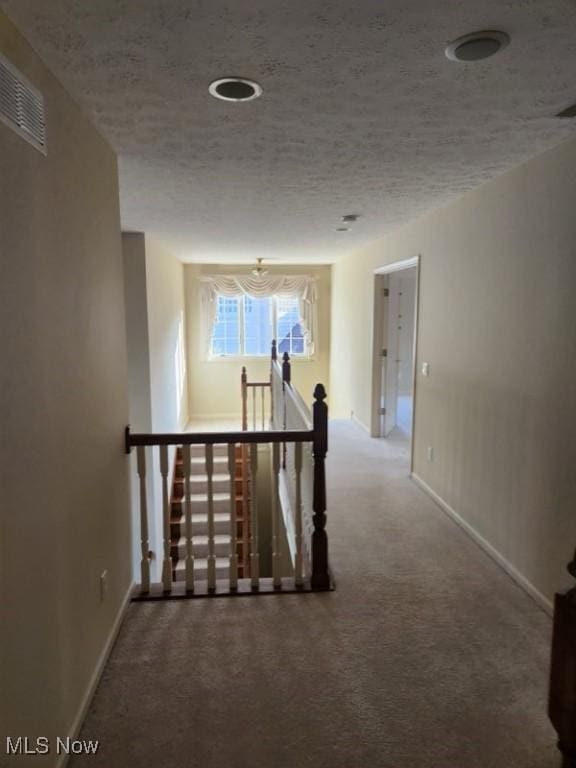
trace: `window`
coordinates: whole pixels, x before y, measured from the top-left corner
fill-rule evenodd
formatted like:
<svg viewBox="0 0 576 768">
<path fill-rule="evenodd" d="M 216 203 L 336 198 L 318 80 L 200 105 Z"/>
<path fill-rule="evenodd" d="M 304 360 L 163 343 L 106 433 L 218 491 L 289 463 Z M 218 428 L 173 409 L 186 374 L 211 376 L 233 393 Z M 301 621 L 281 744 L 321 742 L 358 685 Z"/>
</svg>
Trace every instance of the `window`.
<svg viewBox="0 0 576 768">
<path fill-rule="evenodd" d="M 248 296 L 230 298 L 217 296 L 217 314 L 210 345 L 210 352 L 212 357 L 237 356 L 269 356 L 272 338 L 277 340 L 279 354 L 287 352 L 292 356 L 303 356 L 309 354 L 300 315 L 298 298 L 289 296 L 260 298 Z"/>
</svg>

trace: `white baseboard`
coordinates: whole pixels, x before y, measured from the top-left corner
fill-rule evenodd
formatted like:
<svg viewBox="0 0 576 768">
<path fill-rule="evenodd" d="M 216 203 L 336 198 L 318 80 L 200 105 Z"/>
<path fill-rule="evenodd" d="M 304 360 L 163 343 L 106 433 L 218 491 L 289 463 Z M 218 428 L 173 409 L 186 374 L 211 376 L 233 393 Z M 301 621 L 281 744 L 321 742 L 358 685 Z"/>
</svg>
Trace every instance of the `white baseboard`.
<svg viewBox="0 0 576 768">
<path fill-rule="evenodd" d="M 549 600 L 526 579 L 514 566 L 462 517 L 424 481 L 412 471 L 411 477 L 414 481 L 445 513 L 465 531 L 467 535 L 489 555 L 548 615 L 553 615 L 553 603 Z"/>
<path fill-rule="evenodd" d="M 132 590 L 134 585 L 131 583 L 123 599 L 104 647 L 97 661 L 94 671 L 87 687 L 76 715 L 67 735 L 72 739 L 77 738 L 91 702 L 99 682 L 106 663 L 114 644 L 131 597 Z M 62 753 L 56 763 L 56 768 L 65 768 L 70 756 L 66 753 Z"/>
<path fill-rule="evenodd" d="M 240 425 L 242 416 L 240 412 L 235 412 L 233 413 L 214 413 L 208 414 L 204 413 L 198 414 L 193 413 L 189 415 L 188 423 L 195 421 L 207 421 L 207 422 L 219 420 L 238 420 Z"/>
<path fill-rule="evenodd" d="M 352 414 L 351 417 L 351 421 L 361 428 L 366 433 L 370 434 L 370 428 L 366 425 L 354 414 Z"/>
</svg>

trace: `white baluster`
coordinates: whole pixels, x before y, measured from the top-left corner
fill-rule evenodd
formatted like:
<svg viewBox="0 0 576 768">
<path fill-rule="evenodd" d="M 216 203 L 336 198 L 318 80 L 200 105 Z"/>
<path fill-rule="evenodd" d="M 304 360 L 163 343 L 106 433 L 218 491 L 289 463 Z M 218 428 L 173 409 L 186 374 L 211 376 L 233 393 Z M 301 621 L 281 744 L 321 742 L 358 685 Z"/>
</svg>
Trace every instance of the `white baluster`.
<svg viewBox="0 0 576 768">
<path fill-rule="evenodd" d="M 252 388 L 252 399 L 253 421 L 253 428 L 255 432 L 256 430 L 256 421 L 257 417 L 256 400 L 256 388 L 254 385 Z"/>
<path fill-rule="evenodd" d="M 148 593 L 150 589 L 149 537 L 148 528 L 147 498 L 146 481 L 146 469 L 145 446 L 137 446 L 137 470 L 139 478 L 140 504 L 140 526 L 141 548 L 141 593 Z"/>
<path fill-rule="evenodd" d="M 237 590 L 238 582 L 237 534 L 236 507 L 236 469 L 235 444 L 228 444 L 228 460 L 230 504 L 230 568 L 229 572 L 230 588 L 231 592 Z"/>
<path fill-rule="evenodd" d="M 302 463 L 302 443 L 299 442 L 295 444 L 295 532 L 296 545 L 295 566 L 295 585 L 300 588 L 303 584 L 303 552 L 302 548 L 303 544 L 302 527 L 302 494 L 301 485 Z"/>
<path fill-rule="evenodd" d="M 162 575 L 163 590 L 170 593 L 172 584 L 172 566 L 171 551 L 170 518 L 171 514 L 169 498 L 168 483 L 168 449 L 166 445 L 160 445 L 160 468 L 162 479 L 163 528 L 164 552 Z"/>
<path fill-rule="evenodd" d="M 275 589 L 280 589 L 282 585 L 281 576 L 281 554 L 279 548 L 279 534 L 280 524 L 279 515 L 280 511 L 279 488 L 280 454 L 280 445 L 277 443 L 273 443 L 272 448 L 272 553 L 273 584 Z"/>
<path fill-rule="evenodd" d="M 184 485 L 185 491 L 185 528 L 186 550 L 185 568 L 186 592 L 194 592 L 194 563 L 192 533 L 192 524 L 191 513 L 192 509 L 191 500 L 191 482 L 190 478 L 191 472 L 191 452 L 190 445 L 184 445 L 182 451 L 183 463 L 182 463 L 185 481 Z"/>
<path fill-rule="evenodd" d="M 257 457 L 258 445 L 255 443 L 250 445 L 251 486 L 250 503 L 251 510 L 250 521 L 250 545 L 251 585 L 253 590 L 258 590 L 259 586 L 259 550 L 258 527 L 257 479 L 257 469 L 258 461 Z"/>
<path fill-rule="evenodd" d="M 213 483 L 213 444 L 205 444 L 205 458 L 207 477 L 207 490 L 208 502 L 207 506 L 208 512 L 208 548 L 207 569 L 208 591 L 213 592 L 216 587 L 216 566 L 214 548 L 214 506 Z"/>
<path fill-rule="evenodd" d="M 262 416 L 262 430 L 266 429 L 265 428 L 265 388 L 263 385 L 260 389 L 261 390 L 261 394 Z"/>
</svg>

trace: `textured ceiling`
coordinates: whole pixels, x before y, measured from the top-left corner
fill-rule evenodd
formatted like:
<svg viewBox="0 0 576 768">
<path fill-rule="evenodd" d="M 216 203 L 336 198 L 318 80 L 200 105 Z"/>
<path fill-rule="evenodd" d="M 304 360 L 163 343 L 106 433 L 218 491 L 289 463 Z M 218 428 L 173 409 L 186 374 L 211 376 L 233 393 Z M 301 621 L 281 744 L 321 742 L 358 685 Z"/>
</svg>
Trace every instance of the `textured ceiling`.
<svg viewBox="0 0 576 768">
<path fill-rule="evenodd" d="M 123 228 L 151 232 L 173 248 L 184 261 L 248 261 L 258 256 L 294 261 L 331 261 L 427 210 L 437 206 L 575 134 L 576 121 L 554 119 L 553 115 L 576 100 L 576 3 L 571 0 L 197 0 L 0 0 L 1 5 L 119 153 Z M 473 64 L 451 63 L 442 53 L 447 42 L 470 31 L 496 28 L 510 33 L 512 44 L 493 59 Z M 214 100 L 207 92 L 213 78 L 237 75 L 257 80 L 265 90 L 261 99 L 241 105 Z M 351 233 L 335 233 L 341 214 L 362 214 Z"/>
</svg>

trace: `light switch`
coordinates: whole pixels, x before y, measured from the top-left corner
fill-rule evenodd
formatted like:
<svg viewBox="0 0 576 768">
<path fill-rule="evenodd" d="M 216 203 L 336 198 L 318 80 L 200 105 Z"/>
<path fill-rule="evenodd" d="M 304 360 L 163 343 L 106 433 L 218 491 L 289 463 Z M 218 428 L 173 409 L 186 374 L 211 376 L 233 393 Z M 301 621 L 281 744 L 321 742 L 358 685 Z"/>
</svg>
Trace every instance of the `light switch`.
<svg viewBox="0 0 576 768">
<path fill-rule="evenodd" d="M 421 368 L 422 375 L 428 377 L 429 375 L 429 363 L 427 362 L 423 362 L 422 361 Z"/>
</svg>

